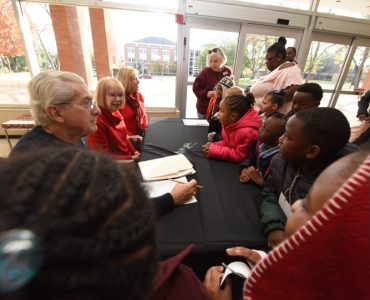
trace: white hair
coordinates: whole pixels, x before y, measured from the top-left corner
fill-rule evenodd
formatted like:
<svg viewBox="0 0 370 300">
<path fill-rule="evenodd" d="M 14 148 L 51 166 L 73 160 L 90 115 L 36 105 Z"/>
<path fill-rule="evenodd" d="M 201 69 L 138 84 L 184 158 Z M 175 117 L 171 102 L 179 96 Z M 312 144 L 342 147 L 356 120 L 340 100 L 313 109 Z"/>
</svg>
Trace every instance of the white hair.
<svg viewBox="0 0 370 300">
<path fill-rule="evenodd" d="M 62 105 L 71 103 L 76 95 L 76 91 L 71 85 L 67 84 L 68 82 L 82 84 L 86 86 L 85 80 L 75 73 L 62 71 L 46 71 L 40 73 L 33 78 L 28 85 L 28 89 L 30 98 L 30 103 L 32 114 L 36 124 L 43 126 L 51 122 L 51 120 L 46 111 L 50 105 Z"/>
</svg>

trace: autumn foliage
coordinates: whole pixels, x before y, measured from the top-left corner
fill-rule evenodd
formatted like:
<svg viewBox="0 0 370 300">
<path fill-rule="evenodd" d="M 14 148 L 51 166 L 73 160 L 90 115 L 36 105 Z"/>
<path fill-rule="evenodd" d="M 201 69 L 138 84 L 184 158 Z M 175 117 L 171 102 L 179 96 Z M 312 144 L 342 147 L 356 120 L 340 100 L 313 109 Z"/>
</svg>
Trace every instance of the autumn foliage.
<svg viewBox="0 0 370 300">
<path fill-rule="evenodd" d="M 11 1 L 9 0 L 0 0 L 0 56 L 19 56 L 24 55 L 23 47 L 22 45 L 20 36 Z"/>
</svg>

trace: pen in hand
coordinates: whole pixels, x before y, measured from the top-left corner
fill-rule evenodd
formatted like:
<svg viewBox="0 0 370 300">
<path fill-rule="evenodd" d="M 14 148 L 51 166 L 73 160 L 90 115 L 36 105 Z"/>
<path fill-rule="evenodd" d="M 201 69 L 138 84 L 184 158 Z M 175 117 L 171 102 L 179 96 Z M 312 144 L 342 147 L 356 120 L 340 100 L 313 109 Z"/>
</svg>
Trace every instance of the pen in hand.
<svg viewBox="0 0 370 300">
<path fill-rule="evenodd" d="M 169 179 L 172 181 L 177 183 L 184 184 L 188 183 L 189 182 L 184 182 L 179 180 L 173 179 Z M 203 186 L 199 185 L 195 185 L 195 187 L 200 188 L 205 188 Z"/>
</svg>

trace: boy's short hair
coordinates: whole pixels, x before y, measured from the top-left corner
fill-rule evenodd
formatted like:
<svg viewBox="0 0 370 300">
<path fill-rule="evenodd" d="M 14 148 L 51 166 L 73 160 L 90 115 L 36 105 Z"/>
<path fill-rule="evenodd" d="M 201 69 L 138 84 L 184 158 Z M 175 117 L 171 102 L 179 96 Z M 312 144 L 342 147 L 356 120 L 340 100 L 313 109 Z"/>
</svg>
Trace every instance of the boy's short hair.
<svg viewBox="0 0 370 300">
<path fill-rule="evenodd" d="M 322 107 L 313 107 L 297 112 L 294 116 L 304 123 L 303 130 L 304 134 L 311 143 L 319 146 L 322 154 L 321 156 L 329 156 L 337 152 L 348 143 L 350 135 L 350 126 L 348 121 L 342 112 L 334 108 Z"/>
<path fill-rule="evenodd" d="M 298 87 L 296 91 L 311 94 L 319 103 L 323 97 L 323 91 L 320 85 L 316 83 L 304 83 Z"/>
</svg>

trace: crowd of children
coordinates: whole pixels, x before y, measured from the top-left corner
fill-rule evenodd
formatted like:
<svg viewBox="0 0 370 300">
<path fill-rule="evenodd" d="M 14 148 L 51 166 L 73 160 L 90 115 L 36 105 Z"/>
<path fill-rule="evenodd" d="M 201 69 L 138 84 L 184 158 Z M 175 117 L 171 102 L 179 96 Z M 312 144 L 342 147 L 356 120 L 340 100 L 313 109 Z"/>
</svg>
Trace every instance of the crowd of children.
<svg viewBox="0 0 370 300">
<path fill-rule="evenodd" d="M 240 174 L 235 174 L 235 179 L 242 184 L 255 184 L 261 188 L 260 214 L 262 227 L 266 235 L 268 245 L 276 254 L 285 239 L 291 235 L 325 205 L 346 178 L 356 171 L 357 167 L 365 162 L 369 166 L 369 148 L 364 150 L 354 165 L 345 160 L 347 169 L 340 167 L 345 176 L 332 171 L 334 167 L 324 170 L 339 159 L 355 151 L 356 147 L 349 144 L 351 129 L 345 115 L 335 108 L 319 107 L 323 96 L 323 90 L 318 83 L 307 83 L 268 91 L 260 98 L 259 113 L 255 108 L 255 95 L 235 85 L 231 69 L 226 66 L 227 58 L 221 48 L 214 48 L 208 51 L 206 68 L 201 71 L 194 82 L 193 90 L 197 97 L 198 118 L 206 118 L 209 123 L 208 141 L 203 147 L 204 157 L 240 164 Z M 8 182 L 16 188 L 10 189 L 5 183 L 0 187 L 20 199 L 16 210 L 11 209 L 9 215 L 17 221 L 4 218 L 0 223 L 1 230 L 7 230 L 24 224 L 41 236 L 51 237 L 53 253 L 46 253 L 52 257 L 29 287 L 31 294 L 49 282 L 47 294 L 53 295 L 61 290 L 78 297 L 81 286 L 85 294 L 106 293 L 107 287 L 113 299 L 117 291 L 143 300 L 150 292 L 156 264 L 153 217 L 151 209 L 145 205 L 146 197 L 136 181 L 103 156 L 88 154 L 75 149 L 64 151 L 63 155 L 51 155 L 67 175 L 76 173 L 76 183 L 71 183 L 71 190 L 64 190 L 67 176 L 49 174 L 50 163 L 22 158 L 24 164 L 38 166 L 43 176 L 48 176 L 55 181 L 42 187 L 41 192 L 51 199 L 49 204 L 37 193 L 38 178 L 27 178 L 31 187 L 25 194 L 17 194 L 18 182 Z M 90 99 L 84 87 L 81 91 L 81 105 L 85 107 L 90 115 L 89 126 L 77 133 L 75 139 L 67 141 L 60 137 L 57 133 L 67 129 L 56 117 L 46 121 L 39 120 L 37 139 L 45 143 L 77 144 L 81 137 L 86 135 L 89 148 L 106 154 L 116 160 L 139 160 L 141 145 L 148 123 L 142 94 L 138 91 L 139 85 L 138 73 L 135 69 L 124 67 L 118 71 L 117 79 L 107 77 L 100 79 L 96 88 L 94 100 Z M 96 282 L 78 282 L 85 279 L 85 269 L 77 281 L 64 282 L 53 269 L 53 259 L 61 259 L 71 265 L 76 261 L 75 255 L 82 262 L 91 262 Z M 210 299 L 229 299 L 231 290 L 227 281 L 225 291 L 219 290 L 219 279 L 224 270 L 221 266 L 208 270 L 205 283 Z M 99 184 L 113 184 L 104 174 L 110 174 L 109 166 L 121 180 L 118 186 L 110 187 L 105 198 L 98 192 L 93 198 L 91 190 L 96 188 L 94 182 L 98 179 Z M 269 65 L 276 58 L 276 66 L 271 72 L 287 61 L 290 67 L 296 69 L 296 49 L 290 46 L 282 63 L 278 59 L 285 52 L 285 48 L 276 55 L 265 59 Z M 229 255 L 242 256 L 256 263 L 261 258 L 249 249 L 236 247 L 227 251 Z M 263 286 L 273 286 L 265 282 L 259 285 L 257 280 L 246 284 L 246 299 L 255 293 L 260 293 Z M 68 246 L 53 233 L 53 227 L 72 236 L 66 240 L 76 248 L 72 251 L 62 250 Z M 369 90 L 361 100 L 363 109 L 358 116 L 368 123 Z M 149 272 L 139 281 L 121 286 L 124 278 L 145 274 L 143 265 L 148 262 Z M 297 219 L 297 206 L 303 202 L 299 199 L 304 199 L 306 217 Z M 330 179 L 329 174 L 335 183 L 328 194 L 323 187 L 325 179 Z M 188 197 L 194 194 L 196 181 L 183 188 L 191 192 L 180 192 Z M 287 95 L 292 99 L 289 112 L 285 114 L 280 112 L 283 105 L 287 106 Z M 34 210 L 26 217 L 28 197 L 34 201 Z M 200 299 L 207 299 L 205 287 L 197 283 Z M 15 152 L 27 147 L 30 134 L 21 141 Z M 65 81 L 83 84 L 82 79 L 70 75 Z M 58 218 L 63 215 L 71 219 L 69 224 L 59 224 Z M 107 257 L 117 255 L 118 250 L 127 254 L 131 259 Z M 119 271 L 121 263 L 129 268 L 132 276 Z M 6 163 L 0 173 L 11 169 L 10 164 L 16 165 L 15 160 Z M 369 141 L 368 127 L 361 136 L 365 143 Z M 129 184 L 135 186 L 137 195 L 131 195 Z M 43 218 L 41 224 L 49 222 L 47 227 L 39 227 L 38 218 Z M 274 53 L 275 47 L 282 50 L 282 45 L 276 45 L 267 52 Z M 12 203 L 5 201 L 1 204 L 8 209 Z M 70 270 L 67 264 L 63 274 L 69 275 Z M 28 172 L 18 163 L 19 172 Z M 139 233 L 136 237 L 129 231 L 135 229 Z M 68 214 L 68 205 L 76 215 Z M 139 224 L 142 231 L 135 227 L 135 221 Z M 117 197 L 117 193 L 123 193 L 126 197 Z M 74 199 L 71 192 L 81 196 Z M 177 205 L 173 197 L 171 206 Z M 103 204 L 106 198 L 112 203 Z M 100 259 L 107 260 L 107 264 L 101 263 Z M 67 113 L 54 114 L 65 117 Z M 119 234 L 123 233 L 122 237 L 116 236 L 117 229 Z M 57 215 L 48 215 L 49 210 Z M 108 264 L 115 267 L 110 270 Z M 321 183 L 321 194 L 318 187 Z"/>
</svg>

